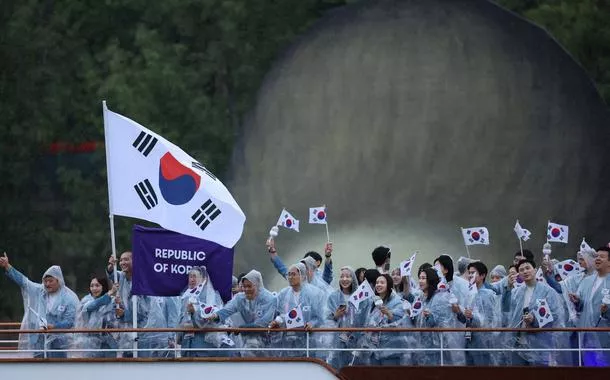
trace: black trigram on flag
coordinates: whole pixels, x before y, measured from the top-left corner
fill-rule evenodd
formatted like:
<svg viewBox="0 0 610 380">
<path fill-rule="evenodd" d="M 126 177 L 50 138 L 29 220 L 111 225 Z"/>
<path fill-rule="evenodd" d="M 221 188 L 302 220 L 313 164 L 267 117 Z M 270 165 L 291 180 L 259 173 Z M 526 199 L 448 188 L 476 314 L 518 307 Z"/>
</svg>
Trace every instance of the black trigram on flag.
<svg viewBox="0 0 610 380">
<path fill-rule="evenodd" d="M 209 224 L 217 217 L 221 214 L 221 210 L 216 207 L 209 198 L 192 216 L 193 221 L 199 226 L 202 231 L 206 229 Z"/>
<path fill-rule="evenodd" d="M 192 162 L 192 167 L 198 169 L 202 171 L 210 177 L 211 179 L 216 180 L 218 179 L 207 169 L 201 164 L 199 162 L 195 161 Z"/>
<path fill-rule="evenodd" d="M 146 157 L 147 157 L 157 143 L 158 139 L 147 133 L 142 130 L 132 145 L 140 152 Z"/>
<path fill-rule="evenodd" d="M 158 199 L 148 179 L 147 179 L 135 185 L 134 184 L 134 188 L 141 200 L 145 207 L 149 210 L 154 207 L 158 204 Z"/>
</svg>

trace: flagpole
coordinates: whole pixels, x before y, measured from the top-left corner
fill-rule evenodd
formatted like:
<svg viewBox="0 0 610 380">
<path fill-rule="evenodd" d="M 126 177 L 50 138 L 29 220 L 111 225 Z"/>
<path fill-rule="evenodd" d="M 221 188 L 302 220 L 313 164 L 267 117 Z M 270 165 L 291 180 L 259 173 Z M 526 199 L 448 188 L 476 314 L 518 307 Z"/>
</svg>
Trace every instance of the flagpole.
<svg viewBox="0 0 610 380">
<path fill-rule="evenodd" d="M 325 223 L 326 231 L 327 241 L 329 244 L 331 240 L 330 239 L 328 226 L 328 222 Z"/>
<path fill-rule="evenodd" d="M 466 242 L 466 239 L 464 237 L 464 228 L 462 227 L 460 227 L 461 232 L 464 243 L 466 250 L 468 258 L 470 258 L 470 254 L 469 250 L 468 245 Z"/>
<path fill-rule="evenodd" d="M 468 258 L 470 258 L 470 255 L 468 245 L 465 244 L 465 246 Z"/>
<path fill-rule="evenodd" d="M 520 249 L 521 255 L 522 257 L 523 255 L 522 239 L 519 237 L 518 237 Z"/>
<path fill-rule="evenodd" d="M 112 212 L 113 209 L 112 204 L 111 177 L 109 168 L 110 166 L 109 151 L 110 153 L 109 145 L 108 130 L 108 126 L 106 114 L 108 110 L 105 99 L 102 102 L 104 128 L 107 171 L 108 198 L 109 210 L 109 218 L 111 237 L 111 243 L 112 255 L 114 258 L 113 283 L 118 283 L 117 263 L 116 245 L 114 223 L 114 216 Z"/>
</svg>

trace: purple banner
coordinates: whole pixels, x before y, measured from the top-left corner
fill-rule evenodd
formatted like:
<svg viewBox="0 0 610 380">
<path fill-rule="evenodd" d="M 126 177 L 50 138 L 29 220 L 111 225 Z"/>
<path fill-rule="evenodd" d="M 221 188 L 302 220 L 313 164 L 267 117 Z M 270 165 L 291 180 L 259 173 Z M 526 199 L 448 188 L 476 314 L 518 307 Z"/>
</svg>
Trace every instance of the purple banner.
<svg viewBox="0 0 610 380">
<path fill-rule="evenodd" d="M 194 266 L 205 265 L 214 286 L 226 303 L 231 297 L 231 286 L 234 250 L 215 243 L 160 228 L 151 228 L 134 225 L 132 239 L 133 265 L 132 293 L 136 295 L 163 296 L 177 296 L 186 288 L 188 280 L 188 272 Z"/>
</svg>

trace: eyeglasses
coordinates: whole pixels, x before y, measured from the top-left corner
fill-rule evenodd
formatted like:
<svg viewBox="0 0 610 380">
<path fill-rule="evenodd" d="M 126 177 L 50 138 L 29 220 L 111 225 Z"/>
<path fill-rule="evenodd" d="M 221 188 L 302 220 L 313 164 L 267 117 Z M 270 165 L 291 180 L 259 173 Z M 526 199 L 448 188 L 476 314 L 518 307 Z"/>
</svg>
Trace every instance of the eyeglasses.
<svg viewBox="0 0 610 380">
<path fill-rule="evenodd" d="M 287 277 L 295 277 L 299 276 L 299 273 L 293 272 L 288 272 L 287 275 Z"/>
</svg>

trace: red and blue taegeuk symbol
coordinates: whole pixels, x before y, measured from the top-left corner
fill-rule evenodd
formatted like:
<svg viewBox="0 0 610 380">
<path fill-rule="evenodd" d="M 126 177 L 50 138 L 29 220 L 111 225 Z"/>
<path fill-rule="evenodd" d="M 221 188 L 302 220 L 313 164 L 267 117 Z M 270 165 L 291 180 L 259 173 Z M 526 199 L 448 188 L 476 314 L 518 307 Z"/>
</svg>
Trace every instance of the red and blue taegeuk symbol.
<svg viewBox="0 0 610 380">
<path fill-rule="evenodd" d="M 201 180 L 200 176 L 191 169 L 181 164 L 170 152 L 166 152 L 160 160 L 159 171 L 159 188 L 164 199 L 169 203 L 173 205 L 181 205 L 190 201 L 193 197 L 199 188 Z"/>
<path fill-rule="evenodd" d="M 552 237 L 556 238 L 560 236 L 561 232 L 561 230 L 559 228 L 555 227 L 551 229 L 551 233 Z"/>
<path fill-rule="evenodd" d="M 288 317 L 291 319 L 295 319 L 297 316 L 297 311 L 294 309 L 293 309 L 289 312 Z"/>
<path fill-rule="evenodd" d="M 476 241 L 478 241 L 479 240 L 481 236 L 479 232 L 475 231 L 474 230 L 471 234 L 472 239 Z"/>
</svg>

